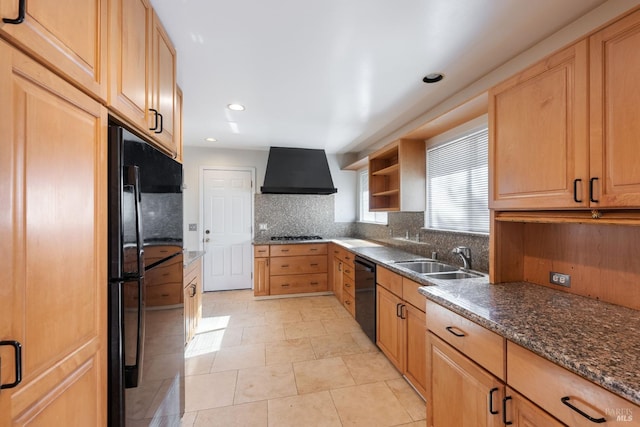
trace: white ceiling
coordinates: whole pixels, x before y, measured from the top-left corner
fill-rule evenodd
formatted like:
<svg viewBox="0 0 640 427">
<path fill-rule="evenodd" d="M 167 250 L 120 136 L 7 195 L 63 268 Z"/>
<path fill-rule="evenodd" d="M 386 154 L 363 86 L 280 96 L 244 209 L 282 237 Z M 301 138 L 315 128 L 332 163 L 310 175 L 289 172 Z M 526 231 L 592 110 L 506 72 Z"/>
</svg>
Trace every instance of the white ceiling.
<svg viewBox="0 0 640 427">
<path fill-rule="evenodd" d="M 322 148 L 329 152 L 360 151 L 420 115 L 513 57 L 604 2 L 599 0 L 228 0 L 150 0 L 178 50 L 178 81 L 184 93 L 184 145 L 248 149 L 265 149 L 270 146 Z M 442 72 L 446 77 L 441 83 L 424 85 L 422 77 L 431 72 Z M 242 113 L 225 108 L 230 103 L 241 103 L 247 107 Z M 205 137 L 215 137 L 217 142 L 205 142 Z"/>
</svg>

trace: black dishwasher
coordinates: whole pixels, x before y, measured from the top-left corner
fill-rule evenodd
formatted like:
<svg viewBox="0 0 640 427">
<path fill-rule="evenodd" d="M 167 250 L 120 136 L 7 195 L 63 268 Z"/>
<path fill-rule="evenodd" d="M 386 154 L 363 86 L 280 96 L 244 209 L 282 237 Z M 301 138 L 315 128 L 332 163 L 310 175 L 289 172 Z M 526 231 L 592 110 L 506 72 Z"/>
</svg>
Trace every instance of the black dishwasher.
<svg viewBox="0 0 640 427">
<path fill-rule="evenodd" d="M 376 265 L 366 259 L 356 256 L 354 261 L 355 265 L 355 318 L 365 333 L 375 345 L 376 341 Z"/>
</svg>

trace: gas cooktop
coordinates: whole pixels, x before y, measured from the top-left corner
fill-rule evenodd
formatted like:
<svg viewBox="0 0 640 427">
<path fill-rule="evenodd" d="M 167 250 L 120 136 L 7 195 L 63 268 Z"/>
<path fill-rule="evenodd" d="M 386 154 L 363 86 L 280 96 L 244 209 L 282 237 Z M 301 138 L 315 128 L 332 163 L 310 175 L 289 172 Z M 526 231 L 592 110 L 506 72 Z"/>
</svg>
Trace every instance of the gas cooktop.
<svg viewBox="0 0 640 427">
<path fill-rule="evenodd" d="M 307 235 L 301 235 L 299 236 L 273 236 L 272 235 L 271 240 L 276 241 L 290 241 L 311 240 L 320 240 L 324 239 L 320 236 L 316 235 L 305 236 Z"/>
</svg>

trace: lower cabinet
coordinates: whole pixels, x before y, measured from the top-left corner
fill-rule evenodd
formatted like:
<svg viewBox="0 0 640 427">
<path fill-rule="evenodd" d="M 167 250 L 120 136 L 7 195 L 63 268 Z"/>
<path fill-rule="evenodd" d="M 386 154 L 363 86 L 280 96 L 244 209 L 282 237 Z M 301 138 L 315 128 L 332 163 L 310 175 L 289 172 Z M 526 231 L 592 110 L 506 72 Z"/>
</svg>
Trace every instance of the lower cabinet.
<svg viewBox="0 0 640 427">
<path fill-rule="evenodd" d="M 427 414 L 429 426 L 446 427 L 466 426 L 485 427 L 502 425 L 503 420 L 501 406 L 505 388 L 502 382 L 433 334 L 428 332 L 427 339 L 427 348 L 428 370 L 427 374 L 430 378 L 431 384 L 427 399 L 428 405 Z"/>
<path fill-rule="evenodd" d="M 200 258 L 193 262 L 185 268 L 184 275 L 184 287 L 183 291 L 184 305 L 184 311 L 185 343 L 188 343 L 194 336 L 200 320 L 202 316 L 202 259 Z"/>
<path fill-rule="evenodd" d="M 254 296 L 278 295 L 319 292 L 326 292 L 328 288 L 328 267 L 327 244 L 323 243 L 317 244 L 304 243 L 298 244 L 254 245 Z"/>
<path fill-rule="evenodd" d="M 561 427 L 565 425 L 561 423 L 511 388 L 507 386 L 507 395 L 504 406 L 506 425 L 510 425 L 524 427 L 535 427 L 539 426 L 550 427 Z"/>
<path fill-rule="evenodd" d="M 526 349 L 503 338 L 491 331 L 431 301 L 427 301 L 426 308 L 427 336 L 426 353 L 427 379 L 427 425 L 433 427 L 491 426 L 501 425 L 533 427 L 544 426 L 554 427 L 565 425 L 583 427 L 604 423 L 608 426 L 640 426 L 640 420 L 632 415 L 640 412 L 640 407 Z"/>
<path fill-rule="evenodd" d="M 425 345 L 426 319 L 424 311 L 409 303 L 409 301 L 424 301 L 424 297 L 418 295 L 419 284 L 395 274 L 382 267 L 378 267 L 378 283 L 376 287 L 376 314 L 377 318 L 376 339 L 377 345 L 394 365 L 411 383 L 422 396 L 426 396 L 427 379 Z M 402 295 L 395 294 L 390 289 L 394 290 Z"/>
</svg>

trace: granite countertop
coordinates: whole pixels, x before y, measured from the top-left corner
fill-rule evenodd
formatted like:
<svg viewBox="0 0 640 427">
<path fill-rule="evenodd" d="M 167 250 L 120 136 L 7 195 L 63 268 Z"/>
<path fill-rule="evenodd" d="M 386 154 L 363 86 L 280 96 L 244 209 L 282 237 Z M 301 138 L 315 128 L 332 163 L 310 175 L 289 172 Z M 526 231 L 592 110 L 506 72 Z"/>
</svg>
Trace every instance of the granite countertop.
<svg viewBox="0 0 640 427">
<path fill-rule="evenodd" d="M 187 267 L 195 261 L 205 255 L 205 251 L 184 251 L 183 254 L 183 267 Z"/>
<path fill-rule="evenodd" d="M 465 279 L 448 283 L 422 287 L 419 291 L 428 298 L 524 347 L 545 358 L 639 405 L 640 402 L 640 311 L 635 310 L 555 290 L 541 286 L 522 282 L 492 285 L 488 283 L 468 283 Z"/>
<path fill-rule="evenodd" d="M 640 404 L 640 311 L 627 308 L 529 283 L 521 282 L 491 285 L 487 277 L 447 281 L 431 279 L 395 265 L 391 261 L 419 259 L 417 255 L 380 245 L 358 244 L 356 239 L 351 239 L 353 244 L 344 246 L 353 252 L 423 285 L 419 290 L 425 297 L 497 333 L 502 336 L 636 404 Z M 341 239 L 335 239 L 336 243 L 342 244 Z"/>
</svg>

